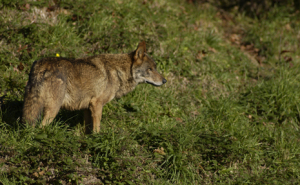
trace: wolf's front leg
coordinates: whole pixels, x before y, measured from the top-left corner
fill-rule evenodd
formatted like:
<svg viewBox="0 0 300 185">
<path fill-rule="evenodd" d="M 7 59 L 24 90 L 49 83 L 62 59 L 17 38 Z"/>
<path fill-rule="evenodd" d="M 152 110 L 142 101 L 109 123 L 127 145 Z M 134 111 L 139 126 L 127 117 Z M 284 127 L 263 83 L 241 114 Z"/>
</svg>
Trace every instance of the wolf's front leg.
<svg viewBox="0 0 300 185">
<path fill-rule="evenodd" d="M 90 108 L 91 115 L 93 128 L 93 132 L 97 133 L 100 132 L 100 123 L 102 115 L 102 110 L 103 106 L 102 102 L 98 100 L 99 101 L 95 100 L 97 101 L 91 101 L 90 105 L 89 109 Z"/>
</svg>

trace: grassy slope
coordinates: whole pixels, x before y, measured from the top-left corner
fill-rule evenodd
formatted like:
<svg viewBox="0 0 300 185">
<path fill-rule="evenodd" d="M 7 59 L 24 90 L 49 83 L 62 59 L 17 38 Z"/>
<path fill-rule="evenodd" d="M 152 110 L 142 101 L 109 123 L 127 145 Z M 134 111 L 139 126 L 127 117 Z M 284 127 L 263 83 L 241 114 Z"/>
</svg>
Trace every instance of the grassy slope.
<svg viewBox="0 0 300 185">
<path fill-rule="evenodd" d="M 61 5 L 62 9 L 47 12 L 48 3 L 32 2 L 29 10 L 19 10 L 14 2 L 0 10 L 0 76 L 2 104 L 0 122 L 0 183 L 30 183 L 106 183 L 203 184 L 284 183 L 297 184 L 300 170 L 299 157 L 300 152 L 299 133 L 299 55 L 299 15 L 290 13 L 288 8 L 276 7 L 260 20 L 249 18 L 233 11 L 231 13 L 221 12 L 211 5 L 207 4 L 196 6 L 188 4 L 184 1 L 159 0 L 147 1 L 128 0 L 110 1 L 77 1 L 67 0 Z M 104 53 L 116 53 L 133 51 L 140 40 L 146 40 L 148 52 L 157 62 L 160 71 L 166 76 L 168 83 L 159 88 L 148 85 L 139 85 L 133 92 L 118 100 L 114 100 L 104 107 L 100 134 L 86 136 L 82 135 L 82 112 L 61 111 L 55 122 L 45 129 L 33 128 L 18 123 L 21 112 L 24 89 L 32 62 L 42 57 L 59 55 L 65 57 L 80 57 Z"/>
</svg>

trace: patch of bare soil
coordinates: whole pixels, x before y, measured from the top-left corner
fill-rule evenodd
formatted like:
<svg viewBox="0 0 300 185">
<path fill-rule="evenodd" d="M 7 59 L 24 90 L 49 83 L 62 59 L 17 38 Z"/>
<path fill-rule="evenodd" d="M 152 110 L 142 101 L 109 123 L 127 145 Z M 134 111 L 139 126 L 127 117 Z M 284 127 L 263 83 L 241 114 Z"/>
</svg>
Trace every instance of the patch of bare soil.
<svg viewBox="0 0 300 185">
<path fill-rule="evenodd" d="M 220 10 L 217 14 L 217 15 L 222 21 L 222 26 L 224 29 L 224 35 L 225 39 L 229 41 L 230 44 L 235 46 L 239 48 L 250 60 L 255 66 L 263 66 L 263 62 L 265 61 L 266 57 L 260 54 L 261 50 L 260 49 L 255 47 L 253 43 L 247 43 L 243 41 L 243 37 L 245 36 L 245 32 L 243 28 L 239 25 L 233 16 L 227 12 L 223 10 Z"/>
</svg>

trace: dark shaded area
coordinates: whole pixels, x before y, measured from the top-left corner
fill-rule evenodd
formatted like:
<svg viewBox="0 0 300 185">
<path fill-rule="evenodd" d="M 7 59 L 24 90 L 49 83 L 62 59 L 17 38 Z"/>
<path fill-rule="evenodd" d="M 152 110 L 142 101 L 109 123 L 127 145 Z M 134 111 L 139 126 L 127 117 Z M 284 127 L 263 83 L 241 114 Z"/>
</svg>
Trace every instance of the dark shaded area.
<svg viewBox="0 0 300 185">
<path fill-rule="evenodd" d="M 1 148 L 0 153 L 0 157 L 4 157 L 8 158 L 5 163 L 5 165 L 9 166 L 9 170 L 5 173 L 8 178 L 13 178 L 19 181 L 22 175 L 26 175 L 26 179 L 22 179 L 23 183 L 33 184 L 44 184 L 49 183 L 60 184 L 62 181 L 74 183 L 81 179 L 78 175 L 79 174 L 87 176 L 96 172 L 90 170 L 89 172 L 80 170 L 79 168 L 84 168 L 85 166 L 90 164 L 81 160 L 87 153 L 84 143 L 82 143 L 79 137 L 74 137 L 71 132 L 66 132 L 66 128 L 63 127 L 59 130 L 55 131 L 52 129 L 40 129 L 34 137 L 31 143 L 31 146 L 26 149 L 12 149 L 4 143 L 0 143 Z M 20 131 L 20 136 L 27 134 L 25 129 Z M 21 138 L 16 138 L 16 141 L 23 139 Z"/>
<path fill-rule="evenodd" d="M 128 104 L 124 104 L 123 108 L 128 112 L 138 112 L 139 110 L 140 109 L 136 106 L 133 105 L 129 103 Z"/>
<path fill-rule="evenodd" d="M 290 7 L 292 12 L 295 12 L 300 10 L 300 1 L 298 0 L 187 0 L 187 2 L 192 3 L 199 4 L 206 3 L 210 3 L 226 11 L 228 11 L 234 8 L 235 7 L 237 7 L 239 12 L 243 12 L 247 15 L 251 17 L 265 18 L 268 12 L 272 10 L 273 8 L 277 6 L 281 6 Z"/>
<path fill-rule="evenodd" d="M 3 101 L 4 97 L 3 96 L 1 100 L 0 98 L 0 113 L 1 117 L 0 118 L 0 122 L 3 122 L 15 129 L 19 128 L 20 126 L 20 122 L 22 114 L 23 102 L 24 101 Z"/>
<path fill-rule="evenodd" d="M 252 121 L 253 123 L 260 124 L 265 122 L 268 123 L 276 123 L 280 125 L 283 123 L 296 118 L 299 122 L 299 115 L 297 97 L 295 97 L 293 93 L 299 89 L 299 85 L 295 84 L 289 83 L 287 79 L 281 79 L 280 82 L 274 83 L 274 79 L 272 82 L 271 80 L 267 81 L 262 85 L 249 88 L 246 92 L 241 94 L 239 101 L 240 105 L 246 108 L 246 115 L 253 115 Z"/>
<path fill-rule="evenodd" d="M 141 145 L 145 147 L 151 153 L 156 152 L 156 150 L 160 148 L 164 148 L 166 155 L 163 156 L 163 158 L 159 164 L 162 169 L 172 171 L 173 169 L 176 174 L 181 170 L 183 166 L 193 163 L 194 164 L 200 163 L 205 164 L 210 167 L 204 170 L 216 172 L 223 166 L 229 165 L 232 160 L 237 160 L 241 158 L 247 151 L 238 151 L 234 141 L 229 134 L 222 133 L 218 133 L 215 131 L 209 131 L 201 132 L 197 131 L 197 133 L 185 132 L 185 130 L 178 125 L 177 129 L 163 130 L 146 130 L 142 131 L 135 136 L 135 140 Z M 182 174 L 188 175 L 183 169 Z M 194 156 L 200 156 L 195 159 Z M 183 143 L 184 139 L 187 143 Z"/>
<path fill-rule="evenodd" d="M 5 123 L 10 126 L 13 130 L 22 128 L 23 124 L 19 124 L 21 123 L 22 112 L 23 106 L 24 101 L 3 101 L 4 97 L 3 97 L 1 98 L 0 99 L 0 114 L 1 116 L 0 121 Z M 84 123 L 83 119 L 83 115 L 82 111 L 70 111 L 62 109 L 61 109 L 57 116 L 56 116 L 55 120 L 64 123 L 68 123 L 67 125 L 72 128 L 76 126 L 78 123 L 82 124 Z M 39 119 L 43 119 L 41 115 Z"/>
<path fill-rule="evenodd" d="M 94 165 L 99 169 L 98 174 L 97 174 L 105 184 L 114 184 L 130 182 L 134 182 L 134 184 L 138 184 L 142 179 L 135 179 L 133 174 L 138 166 L 142 167 L 142 164 L 137 160 L 133 158 L 120 158 L 124 150 L 128 150 L 132 147 L 129 146 L 134 144 L 130 139 L 126 133 L 125 134 L 128 137 L 124 137 L 124 133 L 123 134 L 115 132 L 117 133 L 103 133 L 95 135 L 91 135 L 87 141 L 88 146 L 91 154 L 93 156 L 92 160 Z"/>
<path fill-rule="evenodd" d="M 83 114 L 83 110 L 69 111 L 70 110 L 60 109 L 59 113 L 58 114 L 55 119 L 56 120 L 66 124 L 67 125 L 72 128 L 76 126 L 79 123 L 83 125 L 84 123 Z"/>
</svg>

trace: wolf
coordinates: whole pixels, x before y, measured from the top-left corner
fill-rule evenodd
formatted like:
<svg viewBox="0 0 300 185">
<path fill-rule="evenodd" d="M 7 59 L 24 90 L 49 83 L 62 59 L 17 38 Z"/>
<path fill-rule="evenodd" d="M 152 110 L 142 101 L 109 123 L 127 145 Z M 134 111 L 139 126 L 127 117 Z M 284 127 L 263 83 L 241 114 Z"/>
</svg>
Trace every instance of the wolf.
<svg viewBox="0 0 300 185">
<path fill-rule="evenodd" d="M 45 58 L 34 62 L 31 69 L 28 82 L 25 89 L 24 104 L 22 118 L 22 122 L 34 125 L 42 113 L 43 115 L 41 126 L 45 126 L 51 123 L 61 108 L 69 110 L 84 110 L 84 117 L 86 133 L 99 132 L 103 106 L 115 98 L 119 98 L 132 91 L 139 83 L 148 83 L 155 86 L 161 86 L 168 81 L 157 71 L 155 62 L 146 52 L 146 44 L 142 40 L 135 51 L 125 54 L 102 54 L 95 56 L 78 59 L 71 59 L 59 57 Z"/>
</svg>

